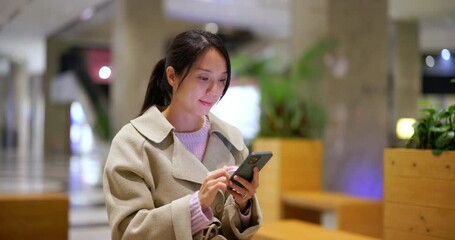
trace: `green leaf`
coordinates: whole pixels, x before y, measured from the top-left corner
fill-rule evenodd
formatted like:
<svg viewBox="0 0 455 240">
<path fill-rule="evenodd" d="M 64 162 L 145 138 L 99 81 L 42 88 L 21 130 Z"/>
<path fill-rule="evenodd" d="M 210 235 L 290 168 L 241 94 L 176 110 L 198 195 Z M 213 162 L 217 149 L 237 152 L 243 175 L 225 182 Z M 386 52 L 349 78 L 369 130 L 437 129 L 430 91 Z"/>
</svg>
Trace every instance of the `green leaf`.
<svg viewBox="0 0 455 240">
<path fill-rule="evenodd" d="M 446 109 L 441 108 L 439 109 L 428 104 L 427 107 L 425 107 L 420 110 L 423 114 L 422 118 L 417 120 L 413 126 L 414 128 L 414 134 L 408 142 L 407 147 L 421 148 L 426 149 L 432 149 L 434 154 L 439 154 L 445 150 L 455 150 L 455 105 L 451 106 Z"/>
<path fill-rule="evenodd" d="M 452 106 L 449 106 L 448 110 L 451 114 L 455 114 L 455 105 L 450 105 Z"/>
<path fill-rule="evenodd" d="M 432 149 L 432 153 L 435 155 L 439 155 L 444 151 L 441 149 Z"/>
<path fill-rule="evenodd" d="M 443 148 L 447 147 L 453 140 L 455 135 L 455 133 L 452 131 L 448 132 L 444 132 L 437 138 L 435 142 L 435 146 L 438 148 Z"/>
<path fill-rule="evenodd" d="M 435 127 L 437 126 L 432 126 L 430 127 L 430 131 L 439 133 L 443 133 L 449 130 L 450 130 L 451 126 L 450 128 L 450 125 L 442 125 L 444 126 Z"/>
<path fill-rule="evenodd" d="M 431 108 L 425 108 L 420 110 L 420 111 L 424 113 L 427 113 L 431 116 L 435 114 L 436 112 L 437 111 Z"/>
</svg>

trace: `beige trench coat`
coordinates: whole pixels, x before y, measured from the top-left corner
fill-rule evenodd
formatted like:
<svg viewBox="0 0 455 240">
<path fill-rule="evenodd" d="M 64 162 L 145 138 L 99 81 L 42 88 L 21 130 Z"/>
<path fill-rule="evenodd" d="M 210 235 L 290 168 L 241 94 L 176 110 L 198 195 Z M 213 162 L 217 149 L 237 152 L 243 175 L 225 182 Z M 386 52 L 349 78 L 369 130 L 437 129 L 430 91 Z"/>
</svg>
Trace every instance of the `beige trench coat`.
<svg viewBox="0 0 455 240">
<path fill-rule="evenodd" d="M 121 129 L 113 140 L 104 170 L 103 181 L 103 186 L 109 221 L 112 231 L 112 239 L 176 239 L 180 240 L 193 239 L 201 239 L 202 231 L 194 236 L 191 235 L 191 220 L 189 206 L 191 194 L 200 189 L 202 182 L 208 172 L 228 165 L 238 165 L 249 154 L 239 130 L 222 121 L 212 114 L 208 116 L 211 122 L 211 132 L 206 152 L 202 163 L 174 136 L 172 126 L 165 118 L 156 107 L 151 107 L 147 112 L 132 121 Z M 229 239 L 250 239 L 258 229 L 262 220 L 257 199 L 253 198 L 251 226 L 241 226 L 240 216 L 233 199 L 227 192 L 219 191 L 211 207 L 214 217 L 213 221 L 221 225 L 220 234 Z"/>
</svg>

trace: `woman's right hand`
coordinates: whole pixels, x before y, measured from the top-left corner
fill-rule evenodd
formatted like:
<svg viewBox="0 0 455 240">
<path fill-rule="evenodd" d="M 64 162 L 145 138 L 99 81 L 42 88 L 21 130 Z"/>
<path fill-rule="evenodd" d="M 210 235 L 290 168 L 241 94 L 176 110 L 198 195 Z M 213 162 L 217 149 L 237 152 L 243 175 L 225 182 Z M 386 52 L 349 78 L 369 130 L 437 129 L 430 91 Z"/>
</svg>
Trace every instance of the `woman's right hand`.
<svg viewBox="0 0 455 240">
<path fill-rule="evenodd" d="M 222 167 L 224 168 L 218 169 L 208 173 L 203 182 L 198 195 L 199 201 L 202 208 L 209 208 L 214 200 L 218 190 L 223 190 L 224 192 L 227 188 L 229 180 L 229 176 L 227 172 L 227 167 Z"/>
</svg>

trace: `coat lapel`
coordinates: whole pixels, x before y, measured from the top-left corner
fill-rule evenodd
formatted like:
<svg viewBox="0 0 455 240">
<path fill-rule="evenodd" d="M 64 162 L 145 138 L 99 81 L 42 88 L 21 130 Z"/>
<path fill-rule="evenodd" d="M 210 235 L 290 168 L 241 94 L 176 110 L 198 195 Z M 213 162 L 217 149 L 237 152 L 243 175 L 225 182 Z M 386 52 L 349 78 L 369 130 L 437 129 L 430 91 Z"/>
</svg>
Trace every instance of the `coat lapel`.
<svg viewBox="0 0 455 240">
<path fill-rule="evenodd" d="M 208 172 L 222 167 L 225 165 L 235 165 L 236 162 L 229 147 L 220 139 L 220 134 L 225 139 L 229 139 L 232 146 L 239 152 L 243 151 L 244 145 L 243 140 L 240 133 L 234 134 L 233 130 L 211 113 L 208 114 L 212 129 L 206 151 L 202 163 L 190 152 L 186 148 L 173 133 L 173 127 L 156 107 L 153 106 L 142 115 L 131 121 L 132 125 L 146 138 L 156 143 L 160 143 L 170 135 L 174 142 L 172 158 L 172 174 L 174 178 L 185 180 L 201 184 Z"/>
<path fill-rule="evenodd" d="M 172 160 L 172 167 L 173 169 L 172 174 L 174 178 L 180 179 L 197 183 L 202 184 L 206 175 L 209 171 L 192 153 L 188 151 L 184 145 L 178 139 L 178 138 L 174 136 L 174 146 Z"/>
<path fill-rule="evenodd" d="M 231 153 L 221 140 L 215 133 L 211 133 L 207 147 L 207 149 L 202 162 L 206 167 L 210 171 L 221 168 L 224 166 L 235 165 L 235 161 Z"/>
</svg>

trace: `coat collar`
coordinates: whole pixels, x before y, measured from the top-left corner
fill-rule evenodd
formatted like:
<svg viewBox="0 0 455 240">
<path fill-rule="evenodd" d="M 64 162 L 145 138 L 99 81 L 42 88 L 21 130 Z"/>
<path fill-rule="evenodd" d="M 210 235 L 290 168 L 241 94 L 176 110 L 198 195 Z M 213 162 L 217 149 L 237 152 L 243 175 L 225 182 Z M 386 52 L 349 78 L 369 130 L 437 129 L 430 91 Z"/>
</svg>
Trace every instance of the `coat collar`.
<svg viewBox="0 0 455 240">
<path fill-rule="evenodd" d="M 152 106 L 142 115 L 132 120 L 131 119 L 131 124 L 144 136 L 148 139 L 156 143 L 162 142 L 169 134 L 174 128 L 167 120 L 161 112 L 160 112 L 156 106 Z M 244 147 L 244 142 L 241 134 L 238 134 L 238 130 L 231 126 L 225 123 L 213 114 L 209 112 L 208 117 L 211 123 L 211 133 L 218 133 L 230 140 L 230 142 L 238 151 L 242 151 Z"/>
<path fill-rule="evenodd" d="M 231 145 L 239 151 L 243 151 L 244 145 L 242 136 L 238 130 L 231 126 L 225 123 L 214 115 L 209 113 L 208 117 L 211 123 L 211 136 L 209 140 L 204 158 L 202 162 L 197 159 L 194 155 L 190 153 L 182 143 L 174 136 L 174 145 L 172 159 L 173 176 L 179 179 L 195 182 L 201 184 L 208 172 L 221 167 L 219 164 L 226 163 L 226 159 L 230 158 L 231 152 L 225 145 L 222 138 L 228 140 Z M 174 131 L 174 127 L 170 124 L 160 111 L 154 105 L 142 115 L 131 121 L 131 123 L 137 131 L 150 141 L 157 143 L 161 143 Z M 235 164 L 234 160 L 231 164 Z M 213 135 L 217 135 L 215 138 Z"/>
</svg>

